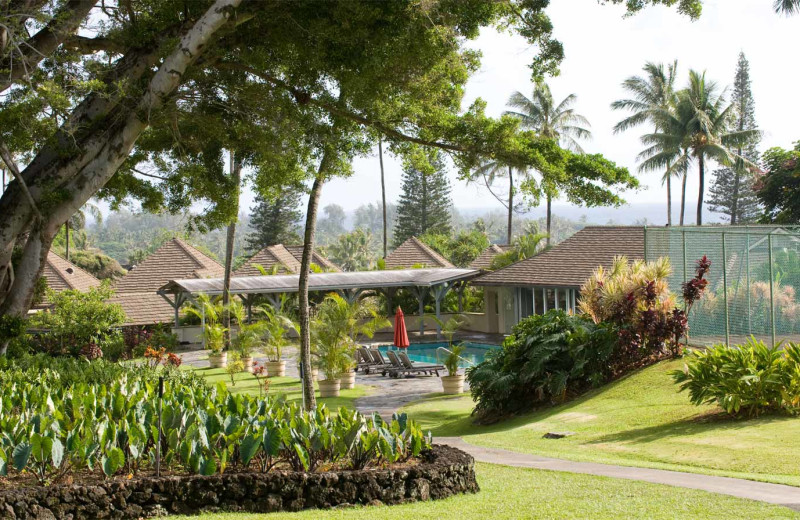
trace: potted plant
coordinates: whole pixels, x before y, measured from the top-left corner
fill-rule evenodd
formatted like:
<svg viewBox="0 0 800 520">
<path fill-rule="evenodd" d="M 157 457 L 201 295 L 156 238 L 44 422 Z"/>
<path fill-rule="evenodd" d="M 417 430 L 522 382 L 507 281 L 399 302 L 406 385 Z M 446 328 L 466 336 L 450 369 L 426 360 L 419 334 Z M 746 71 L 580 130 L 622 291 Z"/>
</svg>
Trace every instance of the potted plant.
<svg viewBox="0 0 800 520">
<path fill-rule="evenodd" d="M 263 322 L 266 335 L 266 352 L 268 360 L 266 364 L 267 371 L 270 377 L 280 377 L 285 375 L 286 367 L 286 363 L 282 358 L 282 352 L 289 342 L 287 335 L 289 329 L 297 330 L 297 324 L 283 313 L 283 305 L 278 309 L 264 308 L 260 310 L 265 314 L 266 318 Z"/>
<path fill-rule="evenodd" d="M 318 381 L 320 397 L 335 397 L 339 395 L 341 386 L 340 374 L 347 371 L 350 360 L 348 353 L 348 338 L 341 314 L 341 298 L 337 295 L 329 295 L 318 305 L 316 315 L 312 323 L 312 333 L 318 365 L 325 378 Z"/>
<path fill-rule="evenodd" d="M 253 366 L 253 354 L 259 347 L 262 343 L 266 328 L 264 322 L 246 323 L 244 308 L 239 302 L 231 302 L 229 308 L 237 323 L 239 328 L 238 334 L 232 340 L 232 346 L 243 366 L 243 370 L 252 372 Z"/>
<path fill-rule="evenodd" d="M 464 392 L 464 387 L 465 375 L 459 372 L 459 363 L 465 348 L 462 344 L 453 344 L 453 339 L 456 332 L 467 323 L 467 318 L 461 314 L 450 317 L 445 323 L 435 316 L 430 316 L 437 324 L 441 330 L 441 334 L 447 339 L 448 345 L 448 354 L 444 360 L 444 364 L 449 374 L 441 377 L 444 394 L 460 394 Z"/>
<path fill-rule="evenodd" d="M 222 311 L 221 304 L 212 300 L 207 294 L 202 293 L 197 295 L 195 304 L 186 311 L 206 322 L 203 331 L 205 346 L 210 352 L 208 356 L 209 362 L 211 368 L 224 368 L 227 363 L 227 354 L 224 350 L 224 335 L 226 330 L 220 322 Z"/>
<path fill-rule="evenodd" d="M 340 324 L 347 358 L 345 368 L 339 376 L 342 389 L 352 389 L 355 385 L 355 368 L 356 364 L 355 353 L 358 346 L 358 340 L 361 336 L 372 338 L 377 330 L 386 327 L 391 326 L 391 322 L 386 318 L 379 315 L 379 306 L 374 298 L 366 298 L 352 302 L 348 301 L 337 294 L 330 295 L 336 321 Z"/>
</svg>

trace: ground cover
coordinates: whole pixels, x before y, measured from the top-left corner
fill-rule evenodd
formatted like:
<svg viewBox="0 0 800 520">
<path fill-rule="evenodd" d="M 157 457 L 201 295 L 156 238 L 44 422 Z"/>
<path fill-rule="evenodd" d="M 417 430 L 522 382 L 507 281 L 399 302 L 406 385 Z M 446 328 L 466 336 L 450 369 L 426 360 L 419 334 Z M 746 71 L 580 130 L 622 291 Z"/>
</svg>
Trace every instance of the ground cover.
<svg viewBox="0 0 800 520">
<path fill-rule="evenodd" d="M 469 396 L 457 398 L 436 395 L 403 408 L 427 431 L 431 430 L 435 436 L 462 436 L 469 443 L 521 452 L 568 459 L 687 471 L 752 479 L 800 486 L 800 467 L 795 463 L 800 455 L 800 418 L 773 415 L 752 419 L 730 419 L 713 406 L 693 406 L 685 393 L 679 393 L 667 372 L 682 367 L 682 360 L 659 363 L 562 405 L 542 410 L 489 426 L 475 426 L 470 415 L 473 404 Z M 556 440 L 541 438 L 546 432 L 576 432 L 571 436 Z"/>
<path fill-rule="evenodd" d="M 182 364 L 182 369 L 191 370 L 201 376 L 210 384 L 215 384 L 223 381 L 232 393 L 240 393 L 258 396 L 260 383 L 250 372 L 238 372 L 234 377 L 235 385 L 231 384 L 230 376 L 225 369 L 204 367 L 200 368 Z M 300 379 L 292 377 L 276 377 L 270 378 L 269 395 L 274 397 L 282 396 L 289 401 L 300 401 L 302 397 L 302 389 Z M 317 398 L 318 402 L 325 405 L 334 413 L 340 406 L 355 409 L 354 401 L 358 398 L 369 394 L 370 388 L 362 385 L 356 385 L 354 389 L 340 390 L 340 397 L 328 398 Z"/>
<path fill-rule="evenodd" d="M 445 500 L 387 507 L 362 507 L 322 511 L 314 510 L 297 513 L 248 514 L 223 513 L 186 517 L 176 517 L 176 520 L 278 520 L 375 519 L 392 520 L 458 518 L 463 520 L 492 518 L 497 519 L 516 519 L 591 518 L 595 520 L 627 518 L 669 519 L 680 518 L 710 519 L 745 518 L 800 518 L 800 514 L 785 508 L 706 492 L 646 483 L 590 476 L 506 467 L 479 463 L 476 468 L 481 491 L 477 494 L 452 497 Z"/>
</svg>

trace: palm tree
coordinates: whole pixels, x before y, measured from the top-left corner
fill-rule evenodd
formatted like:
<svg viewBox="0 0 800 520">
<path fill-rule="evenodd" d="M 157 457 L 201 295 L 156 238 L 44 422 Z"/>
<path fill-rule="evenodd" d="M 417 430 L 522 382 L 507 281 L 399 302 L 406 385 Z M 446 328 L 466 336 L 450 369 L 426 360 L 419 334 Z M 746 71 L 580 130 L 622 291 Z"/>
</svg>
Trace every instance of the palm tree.
<svg viewBox="0 0 800 520">
<path fill-rule="evenodd" d="M 677 67 L 677 60 L 665 67 L 663 64 L 646 63 L 643 69 L 646 73 L 646 77 L 634 76 L 624 81 L 622 85 L 633 97 L 612 102 L 612 109 L 629 111 L 633 113 L 615 125 L 614 132 L 618 133 L 645 123 L 650 123 L 655 126 L 661 115 L 661 112 L 674 113 L 677 102 L 677 96 L 674 89 Z M 671 198 L 671 166 L 672 160 L 666 158 L 667 164 L 661 181 L 666 183 L 667 193 L 667 219 L 668 225 L 672 225 Z M 680 224 L 683 225 L 683 217 L 685 205 L 685 197 L 681 199 L 681 217 Z M 640 167 L 640 171 L 646 170 L 652 163 L 644 163 Z M 673 150 L 675 156 L 679 155 L 679 151 Z"/>
<path fill-rule="evenodd" d="M 544 233 L 530 233 L 518 237 L 509 250 L 499 254 L 494 257 L 491 263 L 491 269 L 496 270 L 511 264 L 534 256 L 546 248 L 542 246 L 542 242 L 547 240 L 548 235 Z"/>
<path fill-rule="evenodd" d="M 719 92 L 719 88 L 715 82 L 706 79 L 705 74 L 692 70 L 689 74 L 689 85 L 679 93 L 674 115 L 664 111 L 658 113 L 656 123 L 657 132 L 644 136 L 643 141 L 651 146 L 639 155 L 647 160 L 642 165 L 647 168 L 663 167 L 676 157 L 676 150 L 680 151 L 675 161 L 669 168 L 674 172 L 686 172 L 690 164 L 696 161 L 698 166 L 699 186 L 696 223 L 702 226 L 702 221 L 706 163 L 711 160 L 724 165 L 731 165 L 737 160 L 748 166 L 753 166 L 751 162 L 741 157 L 734 151 L 735 147 L 743 144 L 759 135 L 757 130 L 730 131 L 731 117 L 734 106 L 727 103 L 723 92 Z"/>
<path fill-rule="evenodd" d="M 327 249 L 328 253 L 333 261 L 344 271 L 357 271 L 369 269 L 372 264 L 372 257 L 370 249 L 370 244 L 372 241 L 371 233 L 361 228 L 359 228 L 349 233 L 343 234 L 338 236 L 336 242 L 332 243 Z"/>
<path fill-rule="evenodd" d="M 86 202 L 84 206 L 73 214 L 65 223 L 65 259 L 69 262 L 70 254 L 70 230 L 82 231 L 86 224 L 86 214 L 89 213 L 95 220 L 98 226 L 102 225 L 103 216 L 98 206 L 92 203 Z M 84 236 L 84 246 L 87 246 L 86 241 Z"/>
<path fill-rule="evenodd" d="M 774 8 L 776 12 L 789 16 L 800 12 L 800 0 L 774 0 Z"/>
<path fill-rule="evenodd" d="M 591 126 L 585 117 L 575 112 L 573 106 L 577 99 L 576 94 L 570 94 L 559 103 L 555 103 L 548 84 L 542 82 L 535 85 L 531 99 L 519 92 L 514 92 L 509 99 L 508 105 L 514 109 L 504 113 L 519 118 L 522 127 L 534 130 L 544 138 L 556 140 L 562 147 L 583 154 L 583 150 L 576 139 L 583 138 L 591 138 L 591 132 L 586 128 Z M 541 186 L 546 196 L 547 211 L 546 222 L 547 241 L 549 245 L 552 215 L 551 205 L 553 197 L 558 195 L 557 184 L 543 175 Z"/>
<path fill-rule="evenodd" d="M 510 245 L 512 242 L 512 229 L 514 206 L 514 169 L 510 166 L 495 160 L 485 160 L 478 168 L 471 177 L 470 181 L 475 181 L 482 180 L 490 192 L 503 206 L 507 208 L 507 239 L 506 243 Z M 491 186 L 497 178 L 503 176 L 507 176 L 509 180 L 509 189 L 506 202 L 492 190 Z M 524 175 L 526 172 L 518 170 L 517 174 Z"/>
<path fill-rule="evenodd" d="M 380 168 L 381 182 L 382 206 L 382 234 L 383 258 L 387 257 L 387 219 L 386 196 L 385 180 L 383 156 L 382 140 L 379 136 L 378 144 L 378 148 Z"/>
</svg>

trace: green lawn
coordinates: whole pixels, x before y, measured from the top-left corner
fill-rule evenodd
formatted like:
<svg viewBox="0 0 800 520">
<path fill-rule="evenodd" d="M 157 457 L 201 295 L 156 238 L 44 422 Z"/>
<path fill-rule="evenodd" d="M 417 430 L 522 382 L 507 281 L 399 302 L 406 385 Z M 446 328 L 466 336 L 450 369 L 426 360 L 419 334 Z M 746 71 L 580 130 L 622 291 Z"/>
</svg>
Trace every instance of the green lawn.
<svg viewBox="0 0 800 520">
<path fill-rule="evenodd" d="M 362 507 L 326 511 L 314 510 L 297 513 L 250 514 L 207 514 L 199 516 L 176 518 L 210 520 L 292 520 L 361 519 L 368 520 L 378 518 L 382 520 L 437 519 L 561 519 L 577 518 L 598 520 L 627 518 L 668 519 L 685 518 L 702 519 L 757 518 L 800 518 L 800 514 L 785 508 L 711 493 L 646 483 L 590 476 L 477 464 L 477 472 L 481 493 L 454 497 L 445 500 L 388 507 Z"/>
<path fill-rule="evenodd" d="M 181 368 L 188 370 L 193 370 L 204 377 L 212 385 L 222 380 L 233 393 L 247 393 L 253 395 L 259 395 L 259 384 L 255 377 L 248 372 L 240 372 L 234 376 L 235 385 L 231 384 L 230 376 L 224 369 L 214 368 L 198 368 L 185 365 Z M 300 379 L 291 377 L 275 377 L 270 379 L 269 395 L 274 396 L 280 395 L 291 401 L 298 401 L 302 399 L 302 391 Z M 331 411 L 335 411 L 342 406 L 354 409 L 354 400 L 368 394 L 370 388 L 362 385 L 357 385 L 354 389 L 342 390 L 338 398 L 319 398 L 317 391 L 318 403 L 324 403 Z"/>
<path fill-rule="evenodd" d="M 519 417 L 492 426 L 474 426 L 469 415 L 473 404 L 468 396 L 456 398 L 437 396 L 410 405 L 404 409 L 427 430 L 441 436 L 462 436 L 470 443 L 528 453 L 577 460 L 690 471 L 774 482 L 800 486 L 800 418 L 778 417 L 774 416 L 748 420 L 734 420 L 720 415 L 714 406 L 696 407 L 689 404 L 686 394 L 680 394 L 666 372 L 682 366 L 681 360 L 657 364 L 566 404 Z M 571 431 L 576 435 L 558 440 L 542 439 L 544 432 Z"/>
</svg>

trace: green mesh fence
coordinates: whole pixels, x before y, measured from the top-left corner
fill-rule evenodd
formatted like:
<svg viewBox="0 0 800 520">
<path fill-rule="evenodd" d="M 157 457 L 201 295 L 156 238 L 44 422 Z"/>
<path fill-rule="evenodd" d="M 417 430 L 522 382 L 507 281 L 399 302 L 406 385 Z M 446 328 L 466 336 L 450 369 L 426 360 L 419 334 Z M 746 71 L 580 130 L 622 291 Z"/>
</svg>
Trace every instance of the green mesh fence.
<svg viewBox="0 0 800 520">
<path fill-rule="evenodd" d="M 712 262 L 707 291 L 702 300 L 695 305 L 689 316 L 690 344 L 707 345 L 719 343 L 736 344 L 743 342 L 751 335 L 772 345 L 785 341 L 800 342 L 800 227 L 755 226 L 646 228 L 645 235 L 646 260 L 652 260 L 668 255 L 674 270 L 669 282 L 672 291 L 680 295 L 682 283 L 694 275 L 696 261 L 705 254 Z"/>
</svg>

